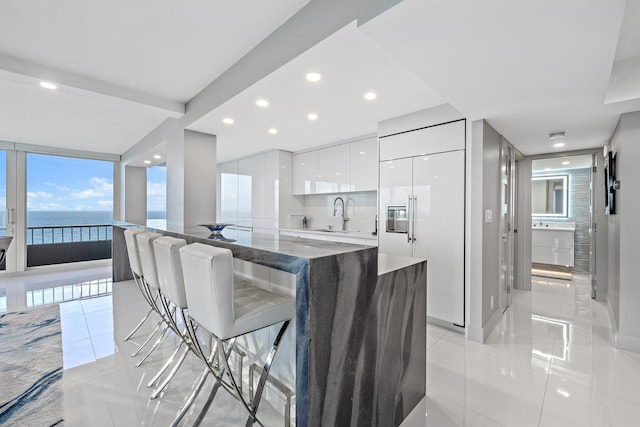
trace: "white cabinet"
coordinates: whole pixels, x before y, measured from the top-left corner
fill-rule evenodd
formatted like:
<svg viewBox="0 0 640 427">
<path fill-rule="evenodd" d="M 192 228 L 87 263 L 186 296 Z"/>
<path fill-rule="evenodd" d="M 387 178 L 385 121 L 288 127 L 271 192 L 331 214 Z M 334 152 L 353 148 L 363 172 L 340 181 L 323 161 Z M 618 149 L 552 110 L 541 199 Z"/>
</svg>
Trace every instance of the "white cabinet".
<svg viewBox="0 0 640 427">
<path fill-rule="evenodd" d="M 565 266 L 570 267 L 574 267 L 574 245 L 575 223 L 565 223 L 572 224 L 573 228 L 569 226 L 565 227 L 553 227 L 557 224 L 551 223 L 550 228 L 543 223 L 542 227 L 532 227 L 532 262 L 545 264 Z"/>
<path fill-rule="evenodd" d="M 340 193 L 362 191 L 376 191 L 378 186 L 378 151 L 377 138 L 371 138 L 357 141 L 293 155 L 293 195 Z"/>
<path fill-rule="evenodd" d="M 263 218 L 265 215 L 265 191 L 273 190 L 273 185 L 269 186 L 265 177 L 265 154 L 238 160 L 238 167 L 239 219 Z"/>
<path fill-rule="evenodd" d="M 218 182 L 217 205 L 218 209 L 217 222 L 226 223 L 231 223 L 235 224 L 238 220 L 238 162 L 231 162 L 229 163 L 219 164 L 217 168 L 218 174 Z"/>
<path fill-rule="evenodd" d="M 349 144 L 343 144 L 318 150 L 318 176 L 317 193 L 334 193 L 350 191 L 350 151 Z"/>
<path fill-rule="evenodd" d="M 294 154 L 293 157 L 293 195 L 312 194 L 317 193 L 318 161 L 318 151 L 311 151 L 306 153 Z"/>
<path fill-rule="evenodd" d="M 395 160 L 381 160 L 379 164 L 380 181 L 379 198 L 379 225 L 378 229 L 380 253 L 409 256 L 427 259 L 427 316 L 464 327 L 464 234 L 465 190 L 465 149 L 441 152 L 442 147 L 465 147 L 464 132 L 450 131 L 465 128 L 457 124 L 445 130 L 438 126 L 381 138 L 380 147 L 405 146 L 398 151 L 406 156 Z M 429 155 L 416 155 L 414 149 L 422 153 L 439 150 Z M 446 129 L 450 124 L 440 125 Z M 441 139 L 447 137 L 455 140 Z"/>
<path fill-rule="evenodd" d="M 425 128 L 386 137 L 380 139 L 380 161 L 388 160 L 456 150 L 461 150 L 465 149 L 465 137 L 466 131 L 465 126 L 466 120 L 461 120 L 450 123 Z"/>
<path fill-rule="evenodd" d="M 217 221 L 247 227 L 252 227 L 255 232 L 270 233 L 276 233 L 281 219 L 282 205 L 288 214 L 290 207 L 291 154 L 277 150 L 266 153 L 218 165 L 218 204 Z"/>
<path fill-rule="evenodd" d="M 350 150 L 350 191 L 376 191 L 378 187 L 378 151 L 377 138 L 371 138 L 369 139 L 353 142 L 349 144 Z"/>
</svg>

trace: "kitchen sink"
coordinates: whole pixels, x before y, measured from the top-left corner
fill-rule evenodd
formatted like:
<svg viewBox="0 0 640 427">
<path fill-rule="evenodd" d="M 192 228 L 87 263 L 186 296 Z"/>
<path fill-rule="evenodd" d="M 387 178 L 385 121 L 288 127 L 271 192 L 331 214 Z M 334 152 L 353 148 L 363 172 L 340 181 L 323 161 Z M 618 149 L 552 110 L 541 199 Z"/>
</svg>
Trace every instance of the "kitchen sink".
<svg viewBox="0 0 640 427">
<path fill-rule="evenodd" d="M 328 232 L 331 233 L 350 233 L 355 231 L 349 230 L 341 230 L 325 228 L 320 228 L 322 229 L 311 229 L 310 231 Z"/>
</svg>

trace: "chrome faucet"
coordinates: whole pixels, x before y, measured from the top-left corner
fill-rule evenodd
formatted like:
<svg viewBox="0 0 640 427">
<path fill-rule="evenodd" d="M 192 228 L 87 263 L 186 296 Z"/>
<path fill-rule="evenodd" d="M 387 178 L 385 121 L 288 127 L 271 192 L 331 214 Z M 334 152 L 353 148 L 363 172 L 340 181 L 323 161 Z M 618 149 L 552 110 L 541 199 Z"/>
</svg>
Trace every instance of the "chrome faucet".
<svg viewBox="0 0 640 427">
<path fill-rule="evenodd" d="M 349 219 L 347 218 L 346 218 L 344 201 L 341 197 L 337 197 L 334 201 L 334 205 L 333 216 L 335 217 L 337 213 L 338 209 L 338 207 L 341 207 L 341 215 L 340 230 L 344 230 L 345 226 L 345 222 Z"/>
</svg>

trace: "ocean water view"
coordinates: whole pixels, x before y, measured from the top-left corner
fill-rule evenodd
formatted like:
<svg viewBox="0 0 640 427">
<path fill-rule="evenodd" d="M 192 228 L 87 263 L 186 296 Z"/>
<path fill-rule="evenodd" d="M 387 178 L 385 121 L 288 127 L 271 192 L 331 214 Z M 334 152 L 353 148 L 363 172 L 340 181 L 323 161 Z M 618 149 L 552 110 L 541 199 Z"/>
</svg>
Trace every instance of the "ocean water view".
<svg viewBox="0 0 640 427">
<path fill-rule="evenodd" d="M 111 240 L 111 225 L 113 221 L 112 211 L 27 211 L 27 244 L 52 243 L 66 241 L 91 240 Z M 148 226 L 162 226 L 165 222 L 166 213 L 162 211 L 148 211 Z M 5 234 L 6 220 L 6 214 L 3 209 L 0 213 L 0 235 Z M 62 227 L 51 229 L 42 229 L 38 227 Z M 86 226 L 70 229 L 69 226 Z M 104 227 L 85 227 L 90 225 Z"/>
</svg>

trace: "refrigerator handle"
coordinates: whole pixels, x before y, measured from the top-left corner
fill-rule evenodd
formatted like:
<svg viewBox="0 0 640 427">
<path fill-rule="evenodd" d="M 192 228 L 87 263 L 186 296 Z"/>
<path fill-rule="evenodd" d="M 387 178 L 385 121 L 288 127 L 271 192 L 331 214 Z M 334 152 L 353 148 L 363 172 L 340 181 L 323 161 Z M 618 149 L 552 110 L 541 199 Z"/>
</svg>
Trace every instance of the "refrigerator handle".
<svg viewBox="0 0 640 427">
<path fill-rule="evenodd" d="M 407 231 L 407 242 L 410 243 L 412 242 L 412 232 L 411 227 L 412 219 L 411 206 L 412 196 L 408 194 L 407 212 L 408 216 L 407 221 L 408 230 Z"/>
<path fill-rule="evenodd" d="M 411 216 L 412 222 L 412 241 L 414 242 L 416 241 L 415 234 L 415 230 L 416 226 L 415 222 L 417 206 L 417 196 L 413 196 L 413 201 L 412 218 Z"/>
</svg>

